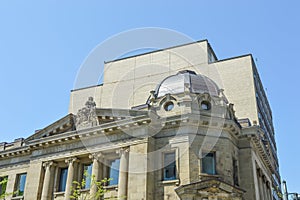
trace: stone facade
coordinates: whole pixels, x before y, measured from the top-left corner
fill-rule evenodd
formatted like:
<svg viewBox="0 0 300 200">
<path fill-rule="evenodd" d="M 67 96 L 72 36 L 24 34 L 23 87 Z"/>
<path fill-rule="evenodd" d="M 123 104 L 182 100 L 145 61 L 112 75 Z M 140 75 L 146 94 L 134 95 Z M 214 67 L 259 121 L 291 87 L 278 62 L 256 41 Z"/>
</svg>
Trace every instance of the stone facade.
<svg viewBox="0 0 300 200">
<path fill-rule="evenodd" d="M 207 40 L 109 62 L 105 64 L 104 80 L 102 85 L 71 91 L 69 114 L 25 139 L 18 139 L 11 143 L 0 143 L 0 177 L 8 179 L 6 186 L 7 199 L 44 200 L 69 200 L 72 192 L 73 181 L 85 180 L 87 184 L 82 187 L 82 195 L 95 196 L 97 189 L 86 173 L 96 179 L 114 178 L 104 184 L 107 191 L 103 197 L 133 200 L 171 200 L 175 199 L 190 200 L 267 200 L 280 199 L 280 179 L 271 111 L 251 55 L 218 61 Z"/>
</svg>

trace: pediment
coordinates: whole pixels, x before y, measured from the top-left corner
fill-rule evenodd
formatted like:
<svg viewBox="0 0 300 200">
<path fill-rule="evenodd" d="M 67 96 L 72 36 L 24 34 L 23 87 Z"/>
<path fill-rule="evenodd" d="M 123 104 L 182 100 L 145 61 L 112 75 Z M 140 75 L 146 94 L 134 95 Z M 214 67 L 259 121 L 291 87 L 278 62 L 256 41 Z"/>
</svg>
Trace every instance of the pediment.
<svg viewBox="0 0 300 200">
<path fill-rule="evenodd" d="M 33 140 L 39 139 L 54 135 L 76 130 L 76 124 L 75 126 L 76 119 L 76 115 L 70 114 L 69 114 L 64 117 L 51 124 L 44 128 L 37 131 L 32 135 L 28 137 L 25 141 L 26 142 Z M 141 116 L 146 116 L 148 112 L 142 111 L 131 110 L 121 109 L 102 109 L 98 108 L 96 109 L 96 113 L 98 120 L 97 126 L 98 125 L 114 122 L 121 120 L 133 118 Z"/>
<path fill-rule="evenodd" d="M 50 136 L 59 134 L 75 130 L 74 121 L 74 116 L 73 114 L 69 114 L 64 117 L 51 124 L 44 128 L 37 131 L 32 135 L 28 137 L 25 141 L 26 142 L 33 140 L 44 138 Z"/>
<path fill-rule="evenodd" d="M 221 197 L 242 197 L 244 192 L 246 192 L 239 188 L 238 188 L 220 180 L 216 179 L 208 179 L 210 180 L 205 180 L 196 182 L 194 183 L 183 185 L 175 189 L 176 193 L 181 197 L 185 197 L 185 195 L 189 195 L 193 194 L 195 196 L 209 196 L 211 195 Z"/>
</svg>

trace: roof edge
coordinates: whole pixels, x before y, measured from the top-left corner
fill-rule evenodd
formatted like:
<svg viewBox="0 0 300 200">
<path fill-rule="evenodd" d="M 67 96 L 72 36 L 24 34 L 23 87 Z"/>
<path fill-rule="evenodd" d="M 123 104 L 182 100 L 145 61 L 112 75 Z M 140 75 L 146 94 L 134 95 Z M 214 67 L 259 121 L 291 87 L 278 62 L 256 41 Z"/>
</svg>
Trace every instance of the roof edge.
<svg viewBox="0 0 300 200">
<path fill-rule="evenodd" d="M 74 92 L 75 91 L 87 89 L 100 86 L 103 86 L 103 82 L 102 84 L 93 85 L 80 88 L 70 90 L 72 91 L 70 92 Z"/>
<path fill-rule="evenodd" d="M 158 52 L 171 49 L 180 47 L 189 45 L 197 43 L 205 42 L 209 43 L 207 39 L 202 39 L 204 40 L 199 40 L 188 43 L 181 44 L 165 48 L 152 51 L 144 53 L 139 54 L 126 57 L 112 60 L 106 61 L 104 61 L 104 64 L 106 64 L 118 61 L 127 59 L 140 56 L 149 54 Z"/>
<path fill-rule="evenodd" d="M 217 62 L 221 62 L 231 60 L 245 57 L 250 56 L 251 58 L 252 59 L 253 59 L 253 55 L 250 53 L 248 54 L 246 54 L 238 56 L 231 57 L 219 60 L 215 61 Z"/>
</svg>

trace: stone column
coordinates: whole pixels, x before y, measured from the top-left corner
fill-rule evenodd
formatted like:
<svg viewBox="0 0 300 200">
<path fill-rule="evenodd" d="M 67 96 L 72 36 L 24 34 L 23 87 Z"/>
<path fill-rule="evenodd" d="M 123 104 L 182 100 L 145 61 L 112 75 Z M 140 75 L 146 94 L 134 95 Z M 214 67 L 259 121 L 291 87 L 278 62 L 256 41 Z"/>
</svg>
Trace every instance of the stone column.
<svg viewBox="0 0 300 200">
<path fill-rule="evenodd" d="M 269 200 L 272 200 L 272 193 L 270 183 L 268 180 L 266 183 L 267 191 L 267 195 Z"/>
<path fill-rule="evenodd" d="M 119 150 L 120 158 L 119 176 L 118 185 L 118 199 L 126 199 L 127 197 L 127 184 L 128 176 L 129 152 L 129 148 L 123 148 Z"/>
<path fill-rule="evenodd" d="M 266 186 L 266 178 L 264 174 L 262 177 L 262 184 L 264 196 L 263 200 L 264 199 L 265 200 L 270 200 L 268 198 L 268 194 Z"/>
<path fill-rule="evenodd" d="M 90 195 L 93 199 L 95 197 L 97 190 L 97 185 L 93 183 L 93 179 L 94 181 L 98 181 L 104 178 L 102 176 L 101 174 L 102 170 L 102 164 L 101 164 L 103 156 L 101 153 L 94 153 L 90 155 L 89 158 L 92 159 L 93 162 L 92 167 L 92 174 L 91 181 Z"/>
<path fill-rule="evenodd" d="M 55 166 L 55 163 L 52 161 L 48 161 L 42 164 L 45 169 L 45 174 L 43 183 L 43 187 L 42 191 L 41 200 L 46 200 L 51 199 L 53 190 L 52 192 L 53 187 L 51 187 L 52 179 L 53 176 L 52 171 L 52 166 Z"/>
<path fill-rule="evenodd" d="M 77 160 L 77 158 L 75 157 L 71 157 L 73 158 L 69 158 L 64 161 L 68 164 L 68 174 L 66 184 L 65 196 L 64 200 L 70 200 L 71 190 L 74 174 L 74 165 Z"/>
<path fill-rule="evenodd" d="M 259 192 L 260 200 L 263 200 L 264 198 L 263 182 L 262 179 L 262 173 L 261 169 L 257 169 L 257 173 L 258 183 Z"/>
<path fill-rule="evenodd" d="M 109 164 L 107 159 L 103 158 L 102 162 L 103 166 L 102 168 L 103 170 L 102 174 L 103 178 L 104 178 L 108 179 L 109 177 L 109 169 L 108 168 Z"/>
</svg>

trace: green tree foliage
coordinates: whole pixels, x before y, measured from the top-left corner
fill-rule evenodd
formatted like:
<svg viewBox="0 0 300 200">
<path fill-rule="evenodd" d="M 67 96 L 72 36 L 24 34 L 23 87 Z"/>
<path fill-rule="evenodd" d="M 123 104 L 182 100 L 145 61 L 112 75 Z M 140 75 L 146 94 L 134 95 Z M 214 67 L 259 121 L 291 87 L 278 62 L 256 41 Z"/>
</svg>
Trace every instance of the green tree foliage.
<svg viewBox="0 0 300 200">
<path fill-rule="evenodd" d="M 108 179 L 106 178 L 99 181 L 97 181 L 94 175 L 90 176 L 86 170 L 84 173 L 84 177 L 85 177 L 81 182 L 75 181 L 73 181 L 73 185 L 71 189 L 72 193 L 70 197 L 71 199 L 76 200 L 97 200 L 102 199 L 107 191 L 105 188 L 105 185 L 112 179 Z M 86 181 L 89 177 L 91 180 L 90 188 L 91 188 L 95 187 L 96 189 L 95 194 L 91 194 L 83 189 L 86 185 L 87 184 Z"/>
<path fill-rule="evenodd" d="M 17 194 L 17 192 L 7 193 L 6 191 L 8 179 L 7 177 L 0 177 L 0 200 L 3 200 L 7 197 L 12 195 Z"/>
<path fill-rule="evenodd" d="M 3 178 L 1 178 L 0 181 L 0 199 L 4 199 L 8 194 L 6 192 L 7 182 L 7 180 L 8 182 L 7 177 Z"/>
</svg>

